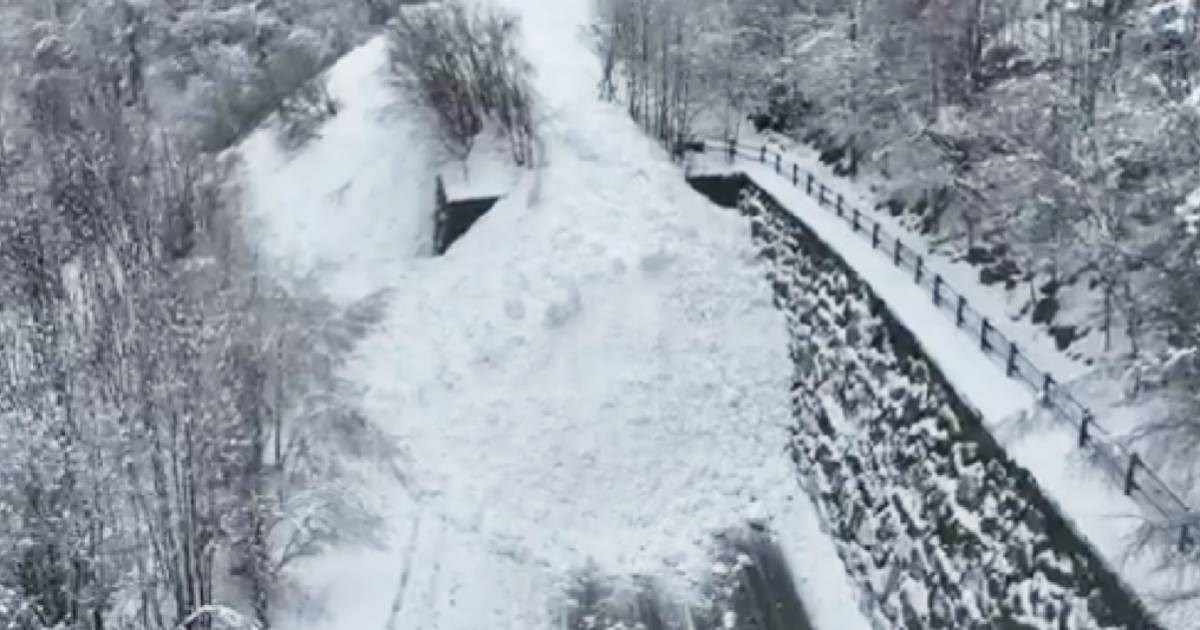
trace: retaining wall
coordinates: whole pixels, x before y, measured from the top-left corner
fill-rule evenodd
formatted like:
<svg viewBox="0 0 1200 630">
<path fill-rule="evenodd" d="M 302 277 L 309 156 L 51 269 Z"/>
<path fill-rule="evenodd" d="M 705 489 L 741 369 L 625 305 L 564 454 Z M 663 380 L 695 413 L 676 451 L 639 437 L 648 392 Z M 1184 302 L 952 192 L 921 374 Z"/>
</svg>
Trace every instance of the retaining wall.
<svg viewBox="0 0 1200 630">
<path fill-rule="evenodd" d="M 1046 499 L 1029 473 L 1010 461 L 974 411 L 959 398 L 916 340 L 844 261 L 799 220 L 745 176 L 697 178 L 692 184 L 718 204 L 729 207 L 731 198 L 750 221 L 752 235 L 767 263 L 777 305 L 786 312 L 795 367 L 793 397 L 796 420 L 792 454 L 846 566 L 882 626 L 915 630 L 929 628 L 1160 628 L 1141 603 Z"/>
</svg>

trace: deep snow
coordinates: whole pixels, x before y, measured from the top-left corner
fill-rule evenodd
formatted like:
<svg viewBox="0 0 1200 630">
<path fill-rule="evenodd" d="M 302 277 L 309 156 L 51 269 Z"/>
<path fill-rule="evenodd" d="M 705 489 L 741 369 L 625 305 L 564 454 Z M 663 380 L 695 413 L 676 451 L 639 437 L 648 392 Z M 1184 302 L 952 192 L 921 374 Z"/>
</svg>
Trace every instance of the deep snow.
<svg viewBox="0 0 1200 630">
<path fill-rule="evenodd" d="M 830 541 L 823 535 L 786 452 L 791 365 L 782 315 L 774 309 L 743 220 L 714 207 L 684 184 L 678 171 L 618 108 L 596 101 L 597 64 L 580 36 L 588 1 L 507 0 L 523 16 L 528 56 L 538 68 L 539 128 L 545 146 L 539 168 L 523 173 L 507 196 L 442 258 L 426 258 L 434 175 L 440 165 L 427 118 L 387 85 L 385 43 L 378 39 L 351 54 L 331 70 L 330 88 L 343 107 L 312 144 L 291 157 L 282 154 L 266 129 L 243 146 L 245 199 L 258 233 L 265 269 L 281 276 L 312 273 L 326 292 L 344 303 L 382 289 L 393 292 L 388 317 L 363 345 L 346 376 L 364 387 L 367 416 L 394 436 L 407 452 L 405 487 L 382 483 L 374 490 L 390 528 L 385 549 L 339 549 L 298 564 L 290 578 L 312 596 L 278 618 L 280 628 L 534 628 L 551 626 L 565 578 L 586 565 L 613 576 L 651 574 L 682 594 L 709 570 L 711 535 L 752 518 L 769 521 L 791 558 L 800 592 L 817 627 L 868 628 Z"/>
</svg>

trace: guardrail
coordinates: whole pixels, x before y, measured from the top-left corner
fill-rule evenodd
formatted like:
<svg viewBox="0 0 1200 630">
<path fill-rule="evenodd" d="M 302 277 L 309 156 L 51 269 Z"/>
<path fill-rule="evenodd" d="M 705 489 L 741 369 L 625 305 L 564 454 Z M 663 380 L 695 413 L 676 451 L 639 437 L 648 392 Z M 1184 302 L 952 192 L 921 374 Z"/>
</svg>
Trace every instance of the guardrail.
<svg viewBox="0 0 1200 630">
<path fill-rule="evenodd" d="M 911 272 L 915 284 L 929 291 L 933 304 L 949 316 L 956 328 L 966 332 L 978 341 L 980 352 L 1003 367 L 1008 377 L 1018 379 L 1039 393 L 1042 404 L 1059 420 L 1071 424 L 1078 436 L 1078 447 L 1091 450 L 1093 462 L 1113 481 L 1122 487 L 1125 495 L 1135 498 L 1159 513 L 1170 525 L 1179 524 L 1178 548 L 1182 551 L 1193 549 L 1195 541 L 1190 526 L 1192 510 L 1144 461 L 1138 454 L 1122 444 L 1109 432 L 1096 422 L 1094 414 L 1057 383 L 1051 374 L 1038 368 L 1013 342 L 995 328 L 989 319 L 970 305 L 964 294 L 949 286 L 941 276 L 927 268 L 923 256 L 886 230 L 867 213 L 847 203 L 841 194 L 833 191 L 812 173 L 785 159 L 782 153 L 765 146 L 745 145 L 732 140 L 702 140 L 703 149 L 715 148 L 725 152 L 731 162 L 740 158 L 774 167 L 774 172 L 816 200 L 819 206 L 832 212 L 850 226 L 852 231 L 871 243 L 872 249 L 890 257 L 896 267 Z"/>
</svg>

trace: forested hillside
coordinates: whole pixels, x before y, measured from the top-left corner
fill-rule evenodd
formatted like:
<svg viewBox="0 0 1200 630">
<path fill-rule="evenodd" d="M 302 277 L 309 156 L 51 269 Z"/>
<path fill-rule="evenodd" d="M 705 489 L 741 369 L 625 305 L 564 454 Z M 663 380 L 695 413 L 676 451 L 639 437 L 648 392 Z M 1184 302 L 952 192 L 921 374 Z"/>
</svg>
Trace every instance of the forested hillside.
<svg viewBox="0 0 1200 630">
<path fill-rule="evenodd" d="M 1200 149 L 1200 94 L 1195 88 L 1197 10 L 1187 1 L 1034 2 L 1029 0 L 800 2 L 604 0 L 594 37 L 611 75 L 600 93 L 626 101 L 630 112 L 666 137 L 701 132 L 736 133 L 729 123 L 770 127 L 820 146 L 843 173 L 870 176 L 918 230 L 986 259 L 1005 258 L 1015 264 L 1005 281 L 1060 285 L 1085 276 L 1103 298 L 1103 325 L 1136 352 L 1191 324 L 1173 300 L 1188 292 L 1161 283 L 1163 273 L 1188 288 L 1188 217 L 1196 212 Z"/>
<path fill-rule="evenodd" d="M 378 311 L 378 299 L 345 311 L 259 276 L 228 175 L 233 163 L 217 154 L 280 107 L 300 115 L 280 120 L 281 141 L 337 107 L 317 90 L 294 91 L 391 15 L 388 2 L 56 0 L 50 2 L 15 0 L 0 7 L 0 628 L 211 627 L 215 618 L 266 620 L 285 565 L 342 537 L 366 538 L 371 521 L 352 482 L 356 461 L 381 461 L 390 449 L 356 413 L 335 370 Z"/>
</svg>

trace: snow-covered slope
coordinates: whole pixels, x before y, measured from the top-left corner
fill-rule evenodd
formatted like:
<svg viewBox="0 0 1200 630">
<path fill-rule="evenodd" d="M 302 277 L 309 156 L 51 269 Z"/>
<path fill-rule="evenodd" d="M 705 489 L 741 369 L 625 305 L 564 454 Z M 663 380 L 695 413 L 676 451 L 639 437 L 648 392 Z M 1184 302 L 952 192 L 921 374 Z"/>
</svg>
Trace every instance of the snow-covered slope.
<svg viewBox="0 0 1200 630">
<path fill-rule="evenodd" d="M 386 40 L 378 38 L 346 55 L 328 74 L 329 90 L 339 104 L 339 113 L 320 128 L 318 138 L 292 153 L 281 149 L 273 129 L 265 128 L 250 136 L 240 147 L 245 176 L 245 202 L 257 224 L 260 250 L 271 271 L 290 276 L 325 274 L 324 287 L 340 300 L 350 300 L 391 282 L 384 279 L 406 267 L 415 255 L 429 252 L 435 177 L 439 153 L 431 116 L 412 106 L 388 84 Z"/>
<path fill-rule="evenodd" d="M 291 158 L 280 155 L 267 129 L 243 146 L 246 202 L 258 226 L 265 266 L 275 274 L 314 273 L 324 291 L 346 301 L 386 288 L 392 292 L 389 316 L 361 348 L 348 376 L 362 386 L 368 415 L 407 450 L 406 487 L 380 482 L 377 492 L 389 529 L 384 549 L 339 550 L 298 564 L 293 576 L 315 599 L 279 617 L 279 628 L 534 628 L 551 626 L 567 576 L 589 565 L 606 576 L 650 575 L 682 593 L 708 570 L 712 534 L 751 518 L 768 520 L 792 558 L 799 587 L 817 627 L 866 628 L 840 563 L 818 524 L 786 453 L 791 366 L 783 317 L 774 309 L 743 220 L 718 210 L 687 187 L 679 173 L 618 108 L 595 101 L 597 65 L 578 35 L 590 2 L 509 0 L 523 17 L 529 57 L 537 66 L 543 160 L 443 258 L 423 258 L 437 158 L 422 115 L 385 86 L 385 46 L 378 40 L 353 53 L 331 71 L 331 88 L 343 107 L 317 140 Z"/>
</svg>

